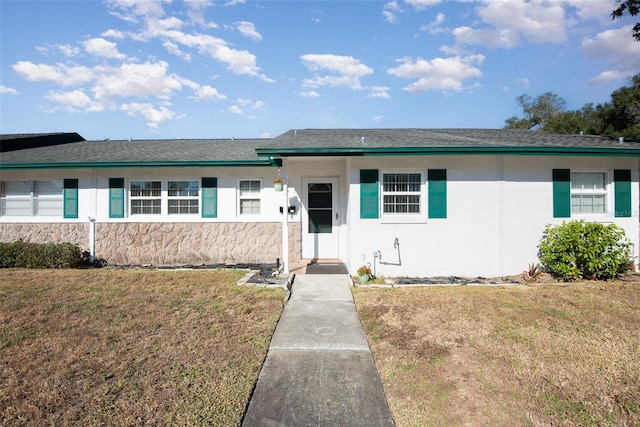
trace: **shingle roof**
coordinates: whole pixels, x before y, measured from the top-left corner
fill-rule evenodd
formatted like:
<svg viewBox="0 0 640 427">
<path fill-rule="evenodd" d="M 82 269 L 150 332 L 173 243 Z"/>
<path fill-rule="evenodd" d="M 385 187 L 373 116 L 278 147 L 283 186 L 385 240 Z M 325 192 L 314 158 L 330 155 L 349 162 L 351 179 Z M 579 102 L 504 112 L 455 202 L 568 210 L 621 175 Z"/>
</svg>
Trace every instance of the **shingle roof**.
<svg viewBox="0 0 640 427">
<path fill-rule="evenodd" d="M 40 147 L 64 144 L 86 140 L 81 136 L 75 132 L 73 133 L 48 133 L 26 134 L 4 134 L 0 135 L 0 152 L 3 152 Z"/>
<path fill-rule="evenodd" d="M 85 141 L 57 146 L 46 147 L 15 151 L 0 154 L 0 165 L 4 168 L 24 166 L 37 167 L 89 167 L 147 166 L 188 166 L 224 164 L 233 165 L 269 165 L 269 159 L 258 159 L 255 148 L 266 140 L 260 139 L 167 139 L 165 140 L 121 140 Z"/>
<path fill-rule="evenodd" d="M 627 156 L 640 158 L 640 144 L 605 137 L 558 134 L 540 131 L 492 129 L 303 129 L 289 131 L 273 139 L 189 139 L 94 141 L 83 141 L 53 146 L 24 149 L 0 153 L 0 169 L 33 168 L 170 166 L 267 166 L 275 164 L 273 158 L 289 156 L 364 155 L 394 155 L 503 154 Z"/>
<path fill-rule="evenodd" d="M 505 152 L 517 154 L 532 153 L 585 153 L 616 155 L 640 155 L 640 144 L 631 142 L 619 143 L 618 139 L 599 136 L 587 136 L 571 134 L 560 134 L 542 131 L 491 129 L 302 129 L 289 131 L 273 139 L 269 140 L 258 149 L 258 155 L 322 155 L 349 154 L 358 155 L 393 153 L 440 153 L 449 154 L 477 152 L 482 153 Z"/>
</svg>

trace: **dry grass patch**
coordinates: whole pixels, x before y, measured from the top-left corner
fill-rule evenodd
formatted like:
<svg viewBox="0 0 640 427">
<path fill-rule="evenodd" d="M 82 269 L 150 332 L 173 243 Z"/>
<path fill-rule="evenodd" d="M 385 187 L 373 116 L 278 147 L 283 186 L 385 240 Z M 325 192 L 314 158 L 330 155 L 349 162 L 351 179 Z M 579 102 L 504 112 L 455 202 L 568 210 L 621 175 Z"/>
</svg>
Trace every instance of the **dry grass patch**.
<svg viewBox="0 0 640 427">
<path fill-rule="evenodd" d="M 239 287 L 234 284 L 244 273 L 236 271 L 188 271 L 46 270 L 3 270 L 0 275 L 0 424 L 5 425 L 239 425 L 269 345 L 270 339 L 282 309 L 283 290 Z"/>
<path fill-rule="evenodd" d="M 554 285 L 503 287 L 435 287 L 355 290 L 354 295 L 397 426 L 509 425 L 596 425 L 625 426 L 640 425 L 640 282 L 615 281 Z"/>
</svg>

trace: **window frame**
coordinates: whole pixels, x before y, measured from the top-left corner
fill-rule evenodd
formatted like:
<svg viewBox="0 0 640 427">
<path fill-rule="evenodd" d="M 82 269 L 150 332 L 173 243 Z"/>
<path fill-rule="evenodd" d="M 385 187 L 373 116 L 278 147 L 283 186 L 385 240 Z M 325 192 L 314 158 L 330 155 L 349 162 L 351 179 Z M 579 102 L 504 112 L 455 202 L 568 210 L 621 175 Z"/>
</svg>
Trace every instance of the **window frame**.
<svg viewBox="0 0 640 427">
<path fill-rule="evenodd" d="M 163 194 L 164 182 L 161 180 L 150 178 L 152 179 L 130 179 L 128 184 L 128 193 L 129 217 L 135 217 L 148 216 L 155 217 L 164 215 L 163 202 Z M 159 195 L 133 195 L 134 190 L 133 187 L 133 183 L 159 183 Z M 145 208 L 144 203 L 140 206 L 141 212 L 134 213 L 134 207 L 139 208 L 133 205 L 135 201 L 159 201 L 159 212 L 144 213 Z M 139 191 L 156 191 L 154 187 L 150 190 L 142 189 Z M 152 210 L 156 208 L 155 204 L 151 206 Z"/>
<path fill-rule="evenodd" d="M 201 189 L 201 185 L 200 180 L 196 179 L 166 179 L 167 203 L 167 215 L 172 216 L 196 216 L 200 215 Z M 184 182 L 190 184 L 195 182 L 196 188 L 196 195 L 182 195 L 172 196 L 169 194 L 171 190 L 169 184 L 173 182 L 177 183 Z M 183 213 L 179 212 L 171 213 L 171 201 L 190 201 L 188 208 L 190 211 L 195 208 L 196 212 Z M 179 211 L 183 207 L 179 205 L 177 207 Z"/>
<path fill-rule="evenodd" d="M 263 178 L 239 178 L 237 181 L 237 200 L 236 204 L 237 208 L 237 217 L 254 217 L 258 216 L 262 214 L 262 200 Z M 257 182 L 259 186 L 257 193 L 257 197 L 255 197 L 255 194 L 247 195 L 243 195 L 241 187 L 242 182 Z M 258 202 L 258 212 L 244 213 L 242 211 L 242 201 L 249 201 L 253 200 Z"/>
<path fill-rule="evenodd" d="M 419 169 L 388 169 L 386 170 L 380 170 L 379 186 L 380 190 L 379 195 L 379 205 L 380 219 L 381 223 L 426 223 L 427 219 L 427 207 L 426 203 L 427 195 L 427 189 L 426 174 L 425 170 Z M 401 195 L 418 196 L 419 200 L 418 204 L 419 212 L 385 212 L 385 196 L 389 195 Z M 385 191 L 385 175 L 419 175 L 419 191 Z"/>
<path fill-rule="evenodd" d="M 201 178 L 179 178 L 136 178 L 128 179 L 126 187 L 126 211 L 129 218 L 157 218 L 161 217 L 165 218 L 169 217 L 176 218 L 185 218 L 189 217 L 193 218 L 200 217 L 201 212 L 202 192 Z M 189 182 L 197 185 L 197 196 L 169 196 L 169 182 Z M 136 182 L 145 182 L 149 183 L 160 182 L 160 196 L 152 195 L 148 196 L 132 195 L 132 184 Z M 160 213 L 134 213 L 134 200 L 160 200 Z M 191 207 L 196 209 L 198 213 L 170 213 L 169 204 L 170 200 L 194 200 L 197 202 Z"/>
<path fill-rule="evenodd" d="M 612 189 L 612 184 L 611 179 L 612 175 L 609 170 L 583 169 L 570 169 L 570 180 L 569 197 L 571 217 L 606 217 L 612 215 L 612 211 L 611 202 L 613 198 Z M 576 212 L 573 201 L 575 196 L 604 196 L 604 212 Z M 603 182 L 604 186 L 603 190 L 575 189 L 574 186 L 575 181 L 574 176 L 579 174 L 599 174 L 603 175 Z"/>
<path fill-rule="evenodd" d="M 64 179 L 17 179 L 15 180 L 2 180 L 0 183 L 0 216 L 5 217 L 19 217 L 42 218 L 64 218 Z M 7 205 L 6 184 L 10 182 L 20 182 L 25 183 L 28 188 L 29 193 L 22 195 L 13 195 L 9 197 L 10 201 L 19 199 L 29 204 L 29 213 L 14 215 L 11 214 L 7 215 Z M 37 183 L 42 183 L 45 182 L 53 182 L 55 187 L 59 190 L 59 194 L 52 195 L 48 194 L 38 194 L 38 187 Z M 57 212 L 53 215 L 48 215 L 38 214 L 40 201 L 45 202 L 53 202 L 57 204 L 54 207 Z"/>
</svg>

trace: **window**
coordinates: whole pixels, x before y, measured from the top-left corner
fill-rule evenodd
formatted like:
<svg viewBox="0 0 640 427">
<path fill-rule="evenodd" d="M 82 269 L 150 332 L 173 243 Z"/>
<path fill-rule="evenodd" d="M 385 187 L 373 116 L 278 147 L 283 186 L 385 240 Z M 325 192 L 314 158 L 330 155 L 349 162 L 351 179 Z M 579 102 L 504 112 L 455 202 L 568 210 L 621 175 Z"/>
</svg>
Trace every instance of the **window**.
<svg viewBox="0 0 640 427">
<path fill-rule="evenodd" d="M 383 173 L 382 194 L 383 203 L 382 210 L 383 214 L 421 214 L 421 191 L 422 177 L 420 173 Z"/>
<path fill-rule="evenodd" d="M 1 214 L 4 216 L 63 216 L 63 180 L 42 180 L 40 181 L 6 181 L 2 182 L 1 196 L 2 205 Z"/>
<path fill-rule="evenodd" d="M 200 188 L 198 180 L 172 180 L 162 181 L 158 180 L 148 181 L 135 180 L 130 182 L 130 195 L 129 193 L 131 215 L 195 215 L 199 214 L 200 208 L 200 196 L 199 192 Z"/>
<path fill-rule="evenodd" d="M 199 201 L 198 197 L 199 193 L 199 188 L 198 181 L 168 181 L 168 211 L 169 215 L 180 214 L 199 214 Z"/>
<path fill-rule="evenodd" d="M 131 181 L 130 186 L 130 197 L 131 215 L 160 215 L 161 213 L 162 200 L 161 195 L 161 181 Z"/>
<path fill-rule="evenodd" d="M 607 177 L 605 172 L 571 172 L 571 210 L 572 214 L 602 214 L 607 212 Z"/>
<path fill-rule="evenodd" d="M 239 215 L 251 215 L 260 214 L 260 207 L 261 203 L 260 196 L 261 183 L 260 180 L 241 180 L 239 183 Z"/>
</svg>

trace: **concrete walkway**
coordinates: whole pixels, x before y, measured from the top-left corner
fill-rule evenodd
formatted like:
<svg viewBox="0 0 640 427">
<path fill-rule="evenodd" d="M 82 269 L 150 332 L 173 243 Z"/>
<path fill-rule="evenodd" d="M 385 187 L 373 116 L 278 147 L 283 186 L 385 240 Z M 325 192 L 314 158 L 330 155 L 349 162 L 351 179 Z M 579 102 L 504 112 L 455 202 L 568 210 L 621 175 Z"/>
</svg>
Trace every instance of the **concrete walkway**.
<svg viewBox="0 0 640 427">
<path fill-rule="evenodd" d="M 363 329 L 356 311 L 350 288 L 350 281 L 347 275 L 297 275 L 293 284 L 291 298 L 286 304 L 276 329 L 243 423 L 243 427 L 270 426 L 390 426 L 394 425 L 376 368 Z"/>
</svg>

